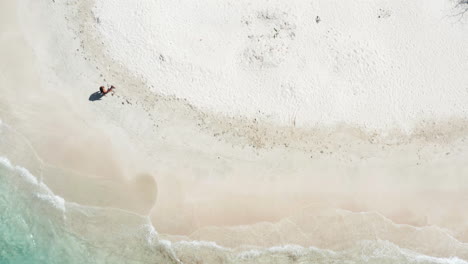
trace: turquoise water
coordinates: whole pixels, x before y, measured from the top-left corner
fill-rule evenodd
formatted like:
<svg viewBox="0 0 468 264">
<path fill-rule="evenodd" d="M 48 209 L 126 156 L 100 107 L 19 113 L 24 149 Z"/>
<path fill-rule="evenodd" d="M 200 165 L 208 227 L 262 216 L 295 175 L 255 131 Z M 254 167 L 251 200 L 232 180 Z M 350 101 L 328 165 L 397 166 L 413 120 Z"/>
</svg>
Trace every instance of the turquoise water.
<svg viewBox="0 0 468 264">
<path fill-rule="evenodd" d="M 425 238 L 438 238 L 435 243 L 440 243 L 439 248 L 453 252 L 450 258 L 433 257 L 409 250 L 389 241 L 377 238 L 358 240 L 352 245 L 340 251 L 286 245 L 265 249 L 258 248 L 230 249 L 218 246 L 214 243 L 195 241 L 170 242 L 161 240 L 149 219 L 120 209 L 84 206 L 79 204 L 68 202 L 56 195 L 41 181 L 42 173 L 64 173 L 44 168 L 43 164 L 24 139 L 10 133 L 0 123 L 0 264 L 45 263 L 117 263 L 165 263 L 183 263 L 188 264 L 217 263 L 247 264 L 262 263 L 268 264 L 299 263 L 376 263 L 415 263 L 468 264 L 459 257 L 468 256 L 468 245 L 456 241 L 437 229 L 417 230 L 404 241 L 405 245 L 410 245 L 414 248 L 423 247 Z M 374 225 L 385 229 L 391 227 L 387 220 L 378 218 Z M 355 228 L 356 236 L 369 231 Z M 350 214 L 342 217 L 356 217 Z"/>
<path fill-rule="evenodd" d="M 170 263 L 175 262 L 170 250 L 156 240 L 156 235 L 147 219 L 114 209 L 96 208 L 86 207 L 66 202 L 55 195 L 24 168 L 14 166 L 4 158 L 0 158 L 0 263 L 4 264 L 11 263 Z"/>
<path fill-rule="evenodd" d="M 354 248 L 340 252 L 295 246 L 287 246 L 272 248 L 265 250 L 250 250 L 240 253 L 205 242 L 184 242 L 172 244 L 158 242 L 157 235 L 147 219 L 116 209 L 87 207 L 67 202 L 56 196 L 25 169 L 11 164 L 6 158 L 0 158 L 0 249 L 0 264 L 19 263 L 181 263 L 176 259 L 180 258 L 185 263 L 380 263 L 429 263 L 466 264 L 466 262 L 457 258 L 437 258 L 421 255 L 404 249 L 385 241 L 364 241 L 357 244 Z"/>
</svg>

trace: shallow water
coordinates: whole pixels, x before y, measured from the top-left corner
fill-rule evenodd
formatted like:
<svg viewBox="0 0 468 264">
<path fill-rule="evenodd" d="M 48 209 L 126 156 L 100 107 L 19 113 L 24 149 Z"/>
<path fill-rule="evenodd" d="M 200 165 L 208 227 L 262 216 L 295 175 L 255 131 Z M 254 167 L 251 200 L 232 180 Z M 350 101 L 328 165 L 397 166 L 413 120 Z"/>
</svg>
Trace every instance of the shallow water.
<svg viewBox="0 0 468 264">
<path fill-rule="evenodd" d="M 112 209 L 87 207 L 65 202 L 62 198 L 56 196 L 42 183 L 25 169 L 11 164 L 6 158 L 0 158 L 0 208 L 2 212 L 1 216 L 0 237 L 0 263 L 146 263 L 159 262 L 170 263 L 174 258 L 170 255 L 170 250 L 162 246 L 155 238 L 154 230 L 148 220 L 130 213 Z"/>
<path fill-rule="evenodd" d="M 156 233 L 147 219 L 115 209 L 93 208 L 68 203 L 54 194 L 25 169 L 11 164 L 6 158 L 0 158 L 0 207 L 1 213 L 0 240 L 0 263 L 9 263 L 178 263 L 178 258 L 185 263 L 468 263 L 457 258 L 437 258 L 427 256 L 401 248 L 391 242 L 380 240 L 364 240 L 359 242 L 352 248 L 337 252 L 297 246 L 281 246 L 263 250 L 250 250 L 238 252 L 217 246 L 213 243 L 201 242 L 182 242 L 171 244 L 158 241 Z"/>
<path fill-rule="evenodd" d="M 150 222 L 149 218 L 115 208 L 91 207 L 68 202 L 56 195 L 37 177 L 25 168 L 11 162 L 5 157 L 0 157 L 0 247 L 0 263 L 258 263 L 468 263 L 458 257 L 468 258 L 468 245 L 458 241 L 437 227 L 421 228 L 395 224 L 381 215 L 374 213 L 356 213 L 340 210 L 317 213 L 304 213 L 276 223 L 257 224 L 256 237 L 245 227 L 235 227 L 221 231 L 233 239 L 237 236 L 263 239 L 274 236 L 303 238 L 308 243 L 321 245 L 321 240 L 329 242 L 327 247 L 335 250 L 284 244 L 272 247 L 250 247 L 232 248 L 222 247 L 213 242 L 193 241 L 170 242 L 162 239 Z M 12 131 L 3 124 L 0 143 L 3 154 L 8 148 L 6 139 L 18 138 Z M 43 164 L 36 169 L 38 174 L 55 172 L 60 173 L 57 169 L 43 169 L 48 166 Z M 428 252 L 432 255 L 446 255 L 446 258 L 429 256 L 419 252 Z M 22 143 L 27 146 L 22 139 L 16 139 L 20 150 Z M 23 161 L 30 164 L 34 157 Z M 295 224 L 299 225 L 303 228 L 291 228 Z M 41 164 L 41 160 L 36 160 L 34 164 Z M 21 156 L 16 158 L 21 164 Z M 30 149 L 25 155 L 34 151 Z"/>
</svg>

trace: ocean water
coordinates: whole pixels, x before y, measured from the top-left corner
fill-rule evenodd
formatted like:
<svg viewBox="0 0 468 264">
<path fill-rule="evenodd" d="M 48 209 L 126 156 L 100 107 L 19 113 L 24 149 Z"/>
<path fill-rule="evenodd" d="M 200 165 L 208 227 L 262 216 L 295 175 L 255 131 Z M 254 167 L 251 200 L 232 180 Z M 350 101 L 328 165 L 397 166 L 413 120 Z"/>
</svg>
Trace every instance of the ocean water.
<svg viewBox="0 0 468 264">
<path fill-rule="evenodd" d="M 12 165 L 10 161 L 4 158 L 0 158 L 0 227 L 0 263 L 155 263 L 175 263 L 173 255 L 168 247 L 157 241 L 155 233 L 147 219 L 114 209 L 84 207 L 73 203 L 68 203 L 61 198 L 53 194 L 49 189 L 27 170 L 21 167 Z"/>
<path fill-rule="evenodd" d="M 0 264 L 15 263 L 177 263 L 171 250 L 166 243 L 159 242 L 155 231 L 148 218 L 114 208 L 100 208 L 85 206 L 68 202 L 53 193 L 41 180 L 43 173 L 64 174 L 60 169 L 49 167 L 43 163 L 30 146 L 27 140 L 10 127 L 0 122 Z M 13 162 L 19 162 L 28 165 L 23 167 Z M 8 158 L 3 155 L 8 154 Z"/>
<path fill-rule="evenodd" d="M 148 218 L 115 208 L 91 207 L 69 202 L 54 194 L 40 179 L 41 173 L 50 173 L 52 169 L 44 169 L 45 164 L 34 169 L 40 175 L 35 175 L 28 169 L 12 162 L 6 156 L 0 156 L 0 264 L 27 263 L 238 263 L 395 263 L 434 263 L 461 264 L 467 262 L 456 255 L 446 258 L 429 256 L 403 247 L 397 243 L 379 238 L 356 240 L 351 246 L 335 251 L 331 250 L 293 245 L 280 245 L 269 248 L 254 248 L 230 249 L 219 246 L 212 242 L 200 241 L 184 241 L 172 243 L 161 239 Z M 14 138 L 3 125 L 0 135 L 0 154 L 4 154 L 11 142 L 4 140 Z M 455 252 L 467 253 L 466 244 L 454 242 L 457 248 Z M 32 153 L 24 153 L 24 162 L 30 164 L 34 158 L 27 157 Z M 21 155 L 15 150 L 15 161 L 21 160 Z M 413 244 L 417 244 L 421 236 L 415 234 Z M 25 151 L 28 147 L 14 149 Z M 41 160 L 35 160 L 36 164 L 41 164 Z M 443 238 L 439 243 L 447 243 Z M 404 245 L 412 244 L 404 240 Z M 334 225 L 330 224 L 328 228 L 333 229 Z M 412 234 L 406 240 L 412 240 Z M 444 235 L 436 234 L 436 238 Z"/>
</svg>

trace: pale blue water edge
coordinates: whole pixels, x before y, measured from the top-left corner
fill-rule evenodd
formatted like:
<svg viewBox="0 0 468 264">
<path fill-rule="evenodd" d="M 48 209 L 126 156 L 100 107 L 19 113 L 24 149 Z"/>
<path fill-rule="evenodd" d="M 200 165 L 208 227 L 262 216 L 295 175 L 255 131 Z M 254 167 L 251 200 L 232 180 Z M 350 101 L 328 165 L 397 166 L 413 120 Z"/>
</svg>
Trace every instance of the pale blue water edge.
<svg viewBox="0 0 468 264">
<path fill-rule="evenodd" d="M 117 209 L 87 207 L 67 202 L 55 195 L 42 183 L 24 168 L 14 165 L 7 159 L 0 156 L 0 264 L 71 263 L 231 263 L 379 263 L 419 263 L 464 264 L 468 263 L 458 258 L 438 258 L 421 255 L 404 249 L 385 241 L 364 241 L 352 249 L 340 252 L 295 246 L 287 246 L 272 248 L 265 250 L 251 250 L 235 253 L 211 243 L 192 242 L 170 243 L 161 243 L 148 219 Z M 184 262 L 179 262 L 179 258 Z"/>
<path fill-rule="evenodd" d="M 0 158 L 0 264 L 15 263 L 171 263 L 174 259 L 168 248 L 157 241 L 151 225 L 147 219 L 114 209 L 86 207 L 66 202 L 52 193 L 45 185 L 41 183 L 25 169 L 11 164 L 6 158 Z"/>
<path fill-rule="evenodd" d="M 352 248 L 338 252 L 329 250 L 288 245 L 283 245 L 267 249 L 232 250 L 218 246 L 214 243 L 193 241 L 172 243 L 160 240 L 149 219 L 129 212 L 113 208 L 90 207 L 68 202 L 53 193 L 41 180 L 43 173 L 65 173 L 45 168 L 25 139 L 11 133 L 0 123 L 0 264 L 85 263 L 136 263 L 160 264 L 179 263 L 191 264 L 214 263 L 250 264 L 257 263 L 273 264 L 294 263 L 345 263 L 349 264 L 368 263 L 382 264 L 417 263 L 468 264 L 467 262 L 456 257 L 442 258 L 428 256 L 402 248 L 390 242 L 377 239 L 357 242 Z M 468 252 L 463 244 L 460 252 Z"/>
</svg>

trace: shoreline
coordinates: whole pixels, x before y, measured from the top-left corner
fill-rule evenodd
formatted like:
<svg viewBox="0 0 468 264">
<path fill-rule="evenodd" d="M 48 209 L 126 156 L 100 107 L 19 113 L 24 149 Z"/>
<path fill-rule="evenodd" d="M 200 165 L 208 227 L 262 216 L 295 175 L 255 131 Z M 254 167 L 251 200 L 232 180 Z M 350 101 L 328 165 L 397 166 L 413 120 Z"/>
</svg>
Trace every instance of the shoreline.
<svg viewBox="0 0 468 264">
<path fill-rule="evenodd" d="M 25 56 L 21 62 L 31 66 L 30 75 L 22 68 L 12 67 L 2 77 L 2 83 L 24 87 L 20 90 L 1 89 L 6 104 L 10 109 L 2 111 L 1 119 L 11 124 L 29 139 L 41 157 L 58 167 L 71 168 L 92 176 L 88 179 L 47 176 L 44 180 L 56 193 L 68 200 L 85 204 L 108 205 L 149 214 L 158 232 L 184 230 L 187 235 L 196 231 L 199 238 L 210 237 L 210 232 L 203 234 L 202 229 L 208 230 L 209 225 L 220 226 L 235 218 L 230 224 L 237 225 L 279 221 L 290 216 L 300 203 L 306 208 L 312 197 L 293 197 L 295 193 L 315 193 L 318 205 L 339 204 L 370 188 L 375 192 L 367 198 L 358 198 L 347 206 L 361 210 L 386 212 L 385 216 L 402 213 L 400 222 L 423 226 L 434 225 L 451 229 L 461 241 L 468 241 L 467 227 L 460 225 L 468 216 L 461 209 L 449 208 L 458 214 L 445 218 L 426 208 L 429 199 L 417 195 L 403 199 L 395 205 L 382 202 L 393 196 L 378 196 L 386 192 L 394 194 L 429 191 L 450 192 L 456 190 L 464 194 L 468 188 L 468 182 L 459 176 L 468 173 L 466 162 L 468 147 L 465 141 L 468 134 L 466 121 L 435 125 L 430 122 L 411 137 L 390 133 L 389 139 L 345 125 L 318 130 L 273 126 L 260 120 L 232 119 L 200 111 L 183 100 L 153 94 L 145 83 L 129 73 L 125 68 L 106 56 L 92 31 L 94 18 L 89 10 L 68 6 L 68 12 L 58 3 L 36 3 L 35 8 L 45 13 L 33 15 L 27 0 L 22 2 L 22 18 L 29 16 L 28 21 L 23 21 L 23 29 L 34 47 L 4 49 Z M 89 102 L 87 98 L 102 82 L 117 85 L 117 95 L 98 102 Z M 327 198 L 326 192 L 340 194 L 343 198 Z M 134 176 L 141 173 L 152 176 L 139 181 Z M 446 204 L 456 201 L 461 204 L 458 196 L 447 198 Z M 455 223 L 460 230 L 454 229 L 451 217 L 460 217 Z M 57 34 L 63 32 L 62 39 L 51 43 Z M 44 32 L 48 28 L 34 19 L 56 27 Z M 69 14 L 70 10 L 78 11 L 77 18 Z M 17 77 L 21 73 L 25 83 L 19 83 Z M 78 4 L 82 6 L 93 2 L 86 0 Z M 157 186 L 146 189 L 148 182 Z M 220 242 L 225 238 L 226 234 L 220 234 Z M 258 197 L 248 197 L 255 192 Z M 215 217 L 224 214 L 224 219 Z"/>
</svg>

